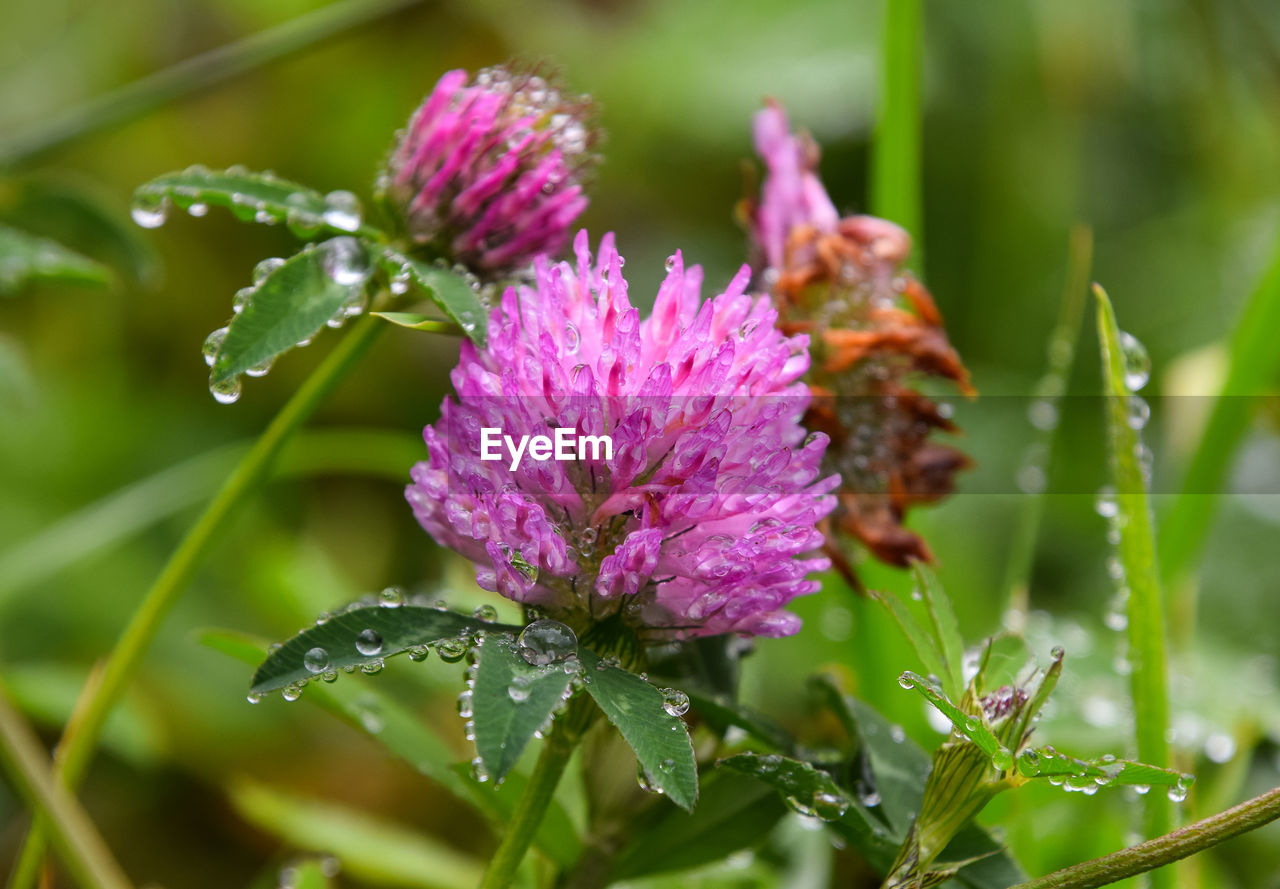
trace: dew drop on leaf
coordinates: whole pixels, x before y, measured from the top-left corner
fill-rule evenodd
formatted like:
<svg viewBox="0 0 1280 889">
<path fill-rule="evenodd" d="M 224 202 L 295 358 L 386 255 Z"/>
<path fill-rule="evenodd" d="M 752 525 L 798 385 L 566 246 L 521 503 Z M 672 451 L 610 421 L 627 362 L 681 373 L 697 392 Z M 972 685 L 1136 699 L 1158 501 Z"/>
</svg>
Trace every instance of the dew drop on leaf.
<svg viewBox="0 0 1280 889">
<path fill-rule="evenodd" d="M 1124 380 L 1126 388 L 1131 392 L 1136 392 L 1142 389 L 1148 382 L 1151 368 L 1150 358 L 1145 347 L 1138 339 L 1127 332 L 1119 331 L 1119 338 L 1124 371 Z"/>
<path fill-rule="evenodd" d="M 366 656 L 375 656 L 381 652 L 383 644 L 382 638 L 378 632 L 370 628 L 366 628 L 357 635 L 355 643 L 355 647 L 360 654 Z"/>
<path fill-rule="evenodd" d="M 535 666 L 544 666 L 549 664 L 562 662 L 572 655 L 576 654 L 578 640 L 573 630 L 564 624 L 550 619 L 536 620 L 526 626 L 518 638 L 518 650 L 525 662 Z"/>
<path fill-rule="evenodd" d="M 313 647 L 304 654 L 303 663 L 306 670 L 311 673 L 318 674 L 325 672 L 329 666 L 330 661 L 328 652 L 323 647 Z"/>
</svg>

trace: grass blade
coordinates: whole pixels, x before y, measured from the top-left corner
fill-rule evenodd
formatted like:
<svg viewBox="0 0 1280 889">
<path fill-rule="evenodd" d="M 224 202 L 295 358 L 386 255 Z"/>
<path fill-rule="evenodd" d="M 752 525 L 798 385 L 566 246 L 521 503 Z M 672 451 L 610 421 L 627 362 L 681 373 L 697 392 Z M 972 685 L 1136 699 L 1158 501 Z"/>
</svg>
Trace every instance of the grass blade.
<svg viewBox="0 0 1280 889">
<path fill-rule="evenodd" d="M 1127 403 L 1131 393 L 1127 385 L 1122 339 L 1111 304 L 1104 290 L 1095 284 L 1099 338 L 1101 344 L 1113 481 L 1116 492 L 1115 524 L 1119 531 L 1118 553 L 1129 590 L 1128 623 L 1129 656 L 1132 662 L 1131 683 L 1135 718 L 1138 759 L 1161 768 L 1170 766 L 1169 746 L 1166 738 L 1169 716 L 1165 618 L 1156 555 L 1152 515 L 1139 455 L 1140 437 L 1127 421 Z M 1169 800 L 1161 794 L 1148 794 L 1145 800 L 1145 827 L 1148 838 L 1167 833 L 1173 820 Z M 1156 871 L 1151 884 L 1158 889 L 1172 888 L 1173 873 Z"/>
<path fill-rule="evenodd" d="M 902 225 L 912 236 L 915 246 L 910 264 L 917 270 L 923 267 L 923 242 L 921 184 L 921 155 L 922 125 L 921 94 L 923 39 L 923 12 L 921 0 L 890 0 L 884 4 L 881 52 L 879 109 L 873 140 L 870 181 L 870 212 Z"/>
<path fill-rule="evenodd" d="M 1166 583 L 1175 583 L 1187 573 L 1199 554 L 1211 523 L 1219 491 L 1227 474 L 1229 462 L 1235 453 L 1257 406 L 1256 396 L 1272 388 L 1280 372 L 1280 351 L 1275 346 L 1275 331 L 1280 328 L 1280 253 L 1279 249 L 1248 302 L 1232 337 L 1227 375 L 1186 473 L 1181 492 L 1161 526 L 1161 575 Z"/>
<path fill-rule="evenodd" d="M 70 793 L 55 783 L 47 764 L 48 758 L 34 733 L 10 705 L 0 690 L 0 766 L 10 777 L 15 787 L 31 809 L 46 814 L 50 839 L 76 882 L 83 889 L 130 889 L 131 885 L 79 803 Z"/>
</svg>

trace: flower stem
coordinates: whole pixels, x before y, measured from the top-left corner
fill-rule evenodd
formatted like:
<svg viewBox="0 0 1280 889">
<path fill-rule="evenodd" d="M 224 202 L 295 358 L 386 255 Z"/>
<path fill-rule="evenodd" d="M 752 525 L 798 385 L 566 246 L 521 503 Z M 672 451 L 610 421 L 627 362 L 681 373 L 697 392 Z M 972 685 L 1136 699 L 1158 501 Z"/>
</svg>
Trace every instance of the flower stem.
<svg viewBox="0 0 1280 889">
<path fill-rule="evenodd" d="M 565 730 L 563 720 L 557 720 L 556 725 L 548 736 L 529 782 L 514 810 L 506 832 L 502 838 L 485 874 L 479 889 L 505 889 L 512 885 L 515 874 L 553 797 L 555 790 L 576 746 L 576 735 Z"/>
<path fill-rule="evenodd" d="M 1163 866 L 1265 825 L 1280 818 L 1280 787 L 1218 814 L 1134 846 L 1103 857 L 1084 862 L 1043 877 L 1019 884 L 1011 889 L 1095 889 Z"/>
<path fill-rule="evenodd" d="M 385 324 L 373 317 L 361 318 L 289 400 L 233 472 L 171 556 L 142 601 L 107 660 L 99 683 L 81 704 L 82 717 L 68 725 L 58 747 L 56 774 L 63 786 L 74 790 L 86 771 L 104 723 L 132 677 L 164 618 L 187 584 L 218 532 L 224 528 L 229 518 L 268 475 L 281 448 L 363 356 Z M 46 819 L 37 816 L 9 883 L 9 889 L 31 889 L 45 851 Z"/>
<path fill-rule="evenodd" d="M 74 797 L 56 783 L 49 771 L 45 753 L 31 728 L 13 708 L 0 689 L 0 767 L 9 774 L 17 790 L 33 811 L 40 812 L 46 817 L 51 840 L 76 883 L 84 889 L 130 889 L 131 885 L 87 815 Z"/>
</svg>

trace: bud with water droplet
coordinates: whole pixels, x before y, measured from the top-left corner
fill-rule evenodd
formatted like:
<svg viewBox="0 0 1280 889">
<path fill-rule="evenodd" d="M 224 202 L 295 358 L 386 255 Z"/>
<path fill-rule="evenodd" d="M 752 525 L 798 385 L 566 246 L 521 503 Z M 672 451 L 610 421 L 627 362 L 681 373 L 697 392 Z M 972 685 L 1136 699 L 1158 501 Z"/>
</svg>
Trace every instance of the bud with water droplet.
<svg viewBox="0 0 1280 889">
<path fill-rule="evenodd" d="M 486 278 L 498 278 L 528 264 L 535 255 L 557 253 L 567 241 L 570 225 L 587 205 L 581 180 L 596 160 L 590 150 L 596 137 L 587 120 L 590 104 L 585 98 L 566 96 L 556 84 L 537 74 L 493 68 L 482 71 L 469 84 L 466 72 L 458 70 L 445 74 L 402 132 L 379 181 L 383 196 L 400 215 L 409 237 L 418 245 L 431 244 Z"/>
</svg>

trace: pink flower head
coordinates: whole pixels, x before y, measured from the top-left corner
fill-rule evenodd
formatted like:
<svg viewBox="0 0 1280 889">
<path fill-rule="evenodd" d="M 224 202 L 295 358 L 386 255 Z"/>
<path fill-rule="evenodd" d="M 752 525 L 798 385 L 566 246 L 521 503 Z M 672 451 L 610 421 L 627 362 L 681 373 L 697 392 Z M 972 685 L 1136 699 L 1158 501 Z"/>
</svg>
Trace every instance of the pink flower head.
<svg viewBox="0 0 1280 889">
<path fill-rule="evenodd" d="M 533 285 L 509 288 L 492 314 L 487 348 L 465 343 L 452 378 L 459 400 L 445 399 L 440 420 L 424 432 L 430 460 L 415 465 L 406 494 L 420 523 L 436 540 L 478 563 L 477 583 L 578 627 L 618 615 L 647 640 L 727 633 L 774 636 L 796 632 L 800 619 L 782 609 L 792 598 L 818 589 L 806 574 L 829 567 L 826 558 L 805 556 L 823 543 L 815 524 L 834 508 L 836 477 L 817 478 L 827 437 L 807 434 L 799 422 L 810 399 L 801 378 L 808 368 L 807 337 L 781 335 L 769 299 L 744 294 L 750 274 L 745 266 L 722 293 L 706 303 L 700 299 L 701 269 L 684 267 L 680 252 L 672 257 L 648 321 L 630 303 L 612 235 L 605 235 L 593 264 L 585 230 L 575 238 L 576 265 L 537 260 Z M 509 445 L 500 447 L 501 459 L 483 459 L 484 429 L 500 429 L 514 441 L 527 434 L 551 436 L 553 430 L 610 438 L 612 454 L 587 447 L 570 460 L 530 459 L 533 445 L 513 470 Z"/>
<path fill-rule="evenodd" d="M 582 173 L 596 160 L 590 151 L 594 136 L 585 119 L 590 103 L 584 98 L 569 98 L 540 75 L 515 73 L 500 67 L 481 70 L 470 84 L 462 69 L 446 73 L 410 121 L 391 154 L 381 185 L 386 196 L 405 221 L 408 233 L 416 244 L 436 243 L 451 258 L 485 277 L 497 278 L 528 265 L 535 255 L 558 253 L 566 244 L 571 224 L 588 205 L 581 183 Z"/>
</svg>

